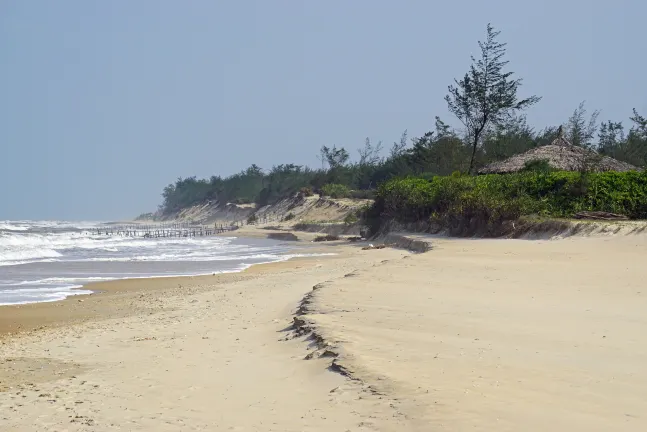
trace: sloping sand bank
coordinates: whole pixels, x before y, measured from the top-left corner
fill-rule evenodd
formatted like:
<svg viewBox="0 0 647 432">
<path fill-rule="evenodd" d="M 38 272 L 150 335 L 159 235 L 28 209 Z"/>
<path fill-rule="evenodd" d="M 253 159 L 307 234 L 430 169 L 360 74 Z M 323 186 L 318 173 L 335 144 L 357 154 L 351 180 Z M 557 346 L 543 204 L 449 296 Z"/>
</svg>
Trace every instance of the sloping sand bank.
<svg viewBox="0 0 647 432">
<path fill-rule="evenodd" d="M 390 261 L 317 286 L 307 298 L 300 318 L 315 334 L 320 346 L 338 354 L 334 366 L 373 386 L 376 392 L 395 396 L 398 408 L 410 420 L 414 430 L 480 431 L 647 431 L 647 236 L 600 238 L 572 238 L 556 241 L 435 239 L 433 251 Z"/>
</svg>

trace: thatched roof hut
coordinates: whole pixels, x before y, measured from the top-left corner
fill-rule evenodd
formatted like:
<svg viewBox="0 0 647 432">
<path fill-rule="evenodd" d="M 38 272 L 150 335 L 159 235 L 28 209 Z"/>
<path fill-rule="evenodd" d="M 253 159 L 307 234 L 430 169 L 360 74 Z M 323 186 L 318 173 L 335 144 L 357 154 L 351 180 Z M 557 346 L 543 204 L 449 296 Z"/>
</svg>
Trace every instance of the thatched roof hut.
<svg viewBox="0 0 647 432">
<path fill-rule="evenodd" d="M 515 155 L 505 160 L 492 163 L 479 170 L 478 174 L 500 174 L 517 172 L 523 170 L 527 162 L 538 160 L 546 160 L 550 166 L 558 170 L 567 171 L 579 171 L 585 169 L 598 172 L 605 171 L 627 171 L 638 170 L 638 168 L 630 164 L 599 154 L 594 151 L 573 145 L 561 135 L 549 145 L 538 147 L 521 154 Z"/>
</svg>

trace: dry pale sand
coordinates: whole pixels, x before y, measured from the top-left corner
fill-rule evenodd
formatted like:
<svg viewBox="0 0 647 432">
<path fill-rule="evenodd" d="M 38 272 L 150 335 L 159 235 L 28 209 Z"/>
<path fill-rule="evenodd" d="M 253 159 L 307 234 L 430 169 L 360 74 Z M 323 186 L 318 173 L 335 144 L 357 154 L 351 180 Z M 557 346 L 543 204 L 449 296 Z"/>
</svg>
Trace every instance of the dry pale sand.
<svg viewBox="0 0 647 432">
<path fill-rule="evenodd" d="M 235 278 L 214 283 L 207 277 L 116 282 L 101 287 L 135 284 L 128 289 L 111 289 L 111 293 L 60 302 L 63 308 L 90 308 L 88 313 L 75 315 L 75 323 L 36 330 L 25 329 L 19 334 L 6 334 L 0 342 L 0 431 L 191 431 L 286 431 L 407 430 L 406 419 L 391 406 L 388 398 L 372 394 L 364 385 L 327 370 L 327 359 L 305 361 L 307 341 L 292 338 L 289 328 L 298 301 L 314 284 L 331 277 L 335 278 L 384 259 L 403 256 L 405 252 L 393 250 L 365 251 L 352 247 L 333 257 L 313 258 L 255 267 Z M 17 319 L 21 310 L 6 308 L 0 311 L 9 311 Z M 162 284 L 161 289 L 153 289 L 151 284 Z"/>
<path fill-rule="evenodd" d="M 106 293 L 40 307 L 68 309 L 73 323 L 57 320 L 40 330 L 33 330 L 34 322 L 25 322 L 21 334 L 5 334 L 0 343 L 0 431 L 192 431 L 398 431 L 473 430 L 502 431 L 647 430 L 647 266 L 647 236 L 574 238 L 559 241 L 434 239 L 434 250 L 418 255 L 392 249 L 362 251 L 357 246 L 328 246 L 340 255 L 255 267 L 239 275 L 124 282 L 102 285 Z M 14 318 L 24 315 L 20 310 L 1 308 Z M 297 312 L 296 332 L 289 326 Z"/>
<path fill-rule="evenodd" d="M 647 236 L 610 238 L 573 238 L 556 241 L 496 240 L 437 240 L 433 251 L 399 259 L 322 284 L 313 291 L 302 319 L 341 356 L 334 361 L 354 376 L 374 385 L 376 390 L 396 398 L 396 404 L 409 420 L 413 430 L 551 431 L 647 431 Z"/>
</svg>

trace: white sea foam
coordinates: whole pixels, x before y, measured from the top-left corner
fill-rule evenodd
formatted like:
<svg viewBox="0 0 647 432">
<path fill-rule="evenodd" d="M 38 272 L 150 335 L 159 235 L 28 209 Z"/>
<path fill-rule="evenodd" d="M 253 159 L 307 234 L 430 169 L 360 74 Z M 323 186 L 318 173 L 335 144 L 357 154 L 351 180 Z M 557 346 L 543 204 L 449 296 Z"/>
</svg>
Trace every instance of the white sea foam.
<svg viewBox="0 0 647 432">
<path fill-rule="evenodd" d="M 70 296 L 92 294 L 92 292 L 88 290 L 82 290 L 80 285 L 71 285 L 67 286 L 64 286 L 48 288 L 28 289 L 16 289 L 11 291 L 11 297 L 3 297 L 0 290 L 0 306 L 9 305 L 27 304 L 32 303 L 60 301 Z"/>
<path fill-rule="evenodd" d="M 288 246 L 278 241 L 262 240 L 242 240 L 231 237 L 159 238 L 154 239 L 99 235 L 91 229 L 98 225 L 91 222 L 77 223 L 50 221 L 0 221 L 0 304 L 12 304 L 59 300 L 68 296 L 82 293 L 75 288 L 92 282 L 117 279 L 180 276 L 234 272 L 241 271 L 254 264 L 281 261 L 309 254 L 289 253 L 298 245 Z"/>
<path fill-rule="evenodd" d="M 8 232 L 0 233 L 0 266 L 7 265 L 14 265 L 40 261 L 47 258 L 56 258 L 66 255 L 70 260 L 74 260 L 74 256 L 79 256 L 83 253 L 65 253 L 77 249 L 92 251 L 118 252 L 123 251 L 128 255 L 128 250 L 136 251 L 138 256 L 144 255 L 140 252 L 156 250 L 161 248 L 178 250 L 178 257 L 180 257 L 179 249 L 187 249 L 193 246 L 200 246 L 212 248 L 217 248 L 229 242 L 232 238 L 186 239 L 146 239 L 116 236 L 94 236 L 86 232 L 31 233 L 14 231 Z"/>
<path fill-rule="evenodd" d="M 18 224 L 11 224 L 7 222 L 0 222 L 0 231 L 4 230 L 9 231 L 25 231 L 29 229 L 29 227 L 27 226 L 22 225 Z"/>
</svg>

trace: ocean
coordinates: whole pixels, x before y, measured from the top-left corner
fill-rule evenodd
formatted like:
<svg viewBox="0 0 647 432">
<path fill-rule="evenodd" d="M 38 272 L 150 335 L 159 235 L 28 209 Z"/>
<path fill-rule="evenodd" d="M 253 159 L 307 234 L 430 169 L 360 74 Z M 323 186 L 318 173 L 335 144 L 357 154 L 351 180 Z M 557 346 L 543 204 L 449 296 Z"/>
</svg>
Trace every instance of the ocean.
<svg viewBox="0 0 647 432">
<path fill-rule="evenodd" d="M 254 264 L 281 261 L 294 257 L 311 255 L 304 246 L 266 239 L 254 239 L 218 236 L 187 238 L 139 238 L 98 235 L 91 230 L 103 224 L 95 222 L 32 221 L 0 221 L 0 305 L 21 304 L 62 300 L 67 297 L 91 292 L 77 289 L 90 282 L 120 279 L 209 274 L 241 271 Z"/>
</svg>

